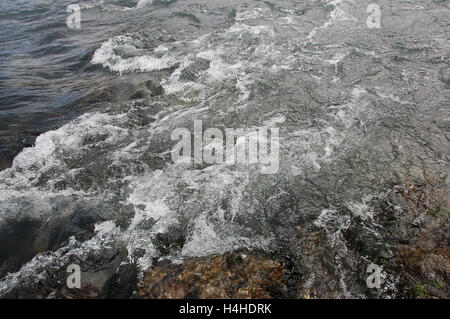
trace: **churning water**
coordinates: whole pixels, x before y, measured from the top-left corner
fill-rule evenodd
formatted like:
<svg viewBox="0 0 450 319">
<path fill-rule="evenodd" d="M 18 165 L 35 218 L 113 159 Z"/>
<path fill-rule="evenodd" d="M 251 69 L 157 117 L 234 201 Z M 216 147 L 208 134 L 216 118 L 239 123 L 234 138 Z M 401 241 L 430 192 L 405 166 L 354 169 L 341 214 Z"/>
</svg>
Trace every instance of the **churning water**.
<svg viewBox="0 0 450 319">
<path fill-rule="evenodd" d="M 450 80 L 449 1 L 388 0 L 292 0 L 270 1 L 243 0 L 115 1 L 80 1 L 81 29 L 71 29 L 66 25 L 68 1 L 34 0 L 0 1 L 0 166 L 5 169 L 0 174 L 0 295 L 8 295 L 16 286 L 48 280 L 49 269 L 65 267 L 75 259 L 86 264 L 102 255 L 123 251 L 120 264 L 135 264 L 140 273 L 161 257 L 179 262 L 188 257 L 221 253 L 241 247 L 296 252 L 296 243 L 309 227 L 324 228 L 338 256 L 334 269 L 342 296 L 360 296 L 352 287 L 352 262 L 340 233 L 352 215 L 371 220 L 373 210 L 369 201 L 410 176 L 434 172 L 441 175 L 448 170 L 450 133 L 449 90 Z M 172 163 L 170 153 L 176 143 L 170 136 L 177 127 L 192 128 L 195 120 L 202 120 L 204 127 L 227 128 L 279 127 L 280 161 L 277 174 L 261 175 L 258 165 L 193 165 Z M 367 7 L 374 2 L 381 8 L 381 28 L 369 27 Z M 347 206 L 349 216 L 338 215 L 335 208 Z"/>
</svg>

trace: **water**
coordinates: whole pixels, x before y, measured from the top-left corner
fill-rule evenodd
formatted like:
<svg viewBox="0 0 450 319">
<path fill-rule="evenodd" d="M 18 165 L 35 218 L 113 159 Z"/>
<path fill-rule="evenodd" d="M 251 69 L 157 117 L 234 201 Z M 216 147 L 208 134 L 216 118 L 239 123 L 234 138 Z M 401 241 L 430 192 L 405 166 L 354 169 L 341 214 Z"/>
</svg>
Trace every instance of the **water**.
<svg viewBox="0 0 450 319">
<path fill-rule="evenodd" d="M 1 167 L 6 169 L 0 173 L 0 229 L 10 229 L 1 233 L 0 239 L 12 243 L 0 251 L 1 275 L 0 294 L 6 295 L 27 281 L 46 281 L 49 269 L 62 269 L 75 258 L 87 263 L 105 252 L 126 249 L 122 262 L 135 264 L 140 272 L 162 257 L 179 262 L 188 257 L 222 253 L 241 246 L 300 255 L 297 244 L 313 226 L 329 233 L 331 246 L 343 262 L 336 262 L 333 269 L 341 296 L 362 296 L 352 279 L 352 259 L 341 234 L 349 218 L 373 214 L 370 200 L 409 178 L 440 176 L 448 171 L 449 149 L 449 6 L 447 1 L 377 1 L 381 8 L 381 29 L 366 26 L 368 1 L 180 1 L 83 1 L 81 29 L 69 29 L 65 23 L 69 1 L 1 1 L 0 141 Z M 258 165 L 227 165 L 195 166 L 172 163 L 170 153 L 176 142 L 171 140 L 172 130 L 182 127 L 192 129 L 194 120 L 202 120 L 205 128 L 280 127 L 280 169 L 275 175 L 261 175 Z M 338 207 L 348 207 L 348 217 L 337 213 Z M 165 94 L 151 91 L 160 84 Z M 10 242 L 13 237 L 21 237 L 21 242 Z"/>
</svg>

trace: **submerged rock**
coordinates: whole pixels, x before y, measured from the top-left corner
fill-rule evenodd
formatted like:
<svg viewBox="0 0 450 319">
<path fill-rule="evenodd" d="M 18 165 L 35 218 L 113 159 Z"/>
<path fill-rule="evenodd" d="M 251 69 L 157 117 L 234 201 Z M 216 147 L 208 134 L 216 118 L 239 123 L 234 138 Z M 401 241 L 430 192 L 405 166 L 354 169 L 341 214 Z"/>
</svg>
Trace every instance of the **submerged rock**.
<svg viewBox="0 0 450 319">
<path fill-rule="evenodd" d="M 167 260 L 159 262 L 146 272 L 140 285 L 138 295 L 142 298 L 262 298 L 272 298 L 289 297 L 289 279 L 291 275 L 283 263 L 264 254 L 245 250 L 240 250 L 220 255 L 188 259 L 181 264 L 174 264 Z"/>
<path fill-rule="evenodd" d="M 164 94 L 164 88 L 159 84 L 154 81 L 150 80 L 146 82 L 146 87 L 151 91 L 151 95 L 152 97 L 156 96 L 160 96 Z"/>
<path fill-rule="evenodd" d="M 139 285 L 137 296 L 144 298 L 329 298 L 449 298 L 450 261 L 448 215 L 449 210 L 448 195 L 449 190 L 445 183 L 415 182 L 397 186 L 387 193 L 370 199 L 360 206 L 353 204 L 333 210 L 325 210 L 312 225 L 300 230 L 293 246 L 283 248 L 276 254 L 270 255 L 256 251 L 238 250 L 219 255 L 187 259 L 181 265 L 165 260 L 157 262 L 145 274 Z M 367 287 L 367 266 L 372 262 L 382 267 L 381 288 L 375 289 Z M 417 223 L 417 216 L 421 216 L 421 222 Z"/>
<path fill-rule="evenodd" d="M 41 225 L 40 221 L 31 219 L 26 219 L 22 220 L 12 221 L 7 227 L 6 225 L 0 226 L 0 279 L 9 272 L 13 272 L 19 270 L 21 265 L 32 258 L 35 253 L 33 242 L 35 240 L 37 231 Z"/>
<path fill-rule="evenodd" d="M 408 225 L 403 219 L 399 225 L 406 238 L 397 246 L 396 262 L 401 276 L 401 296 L 412 298 L 450 298 L 450 250 L 449 246 L 450 230 L 449 223 L 450 201 L 450 189 L 445 183 L 415 182 L 408 182 L 400 192 L 401 196 L 405 199 L 405 205 L 406 217 L 414 222 Z M 422 218 L 418 227 L 416 215 Z"/>
</svg>

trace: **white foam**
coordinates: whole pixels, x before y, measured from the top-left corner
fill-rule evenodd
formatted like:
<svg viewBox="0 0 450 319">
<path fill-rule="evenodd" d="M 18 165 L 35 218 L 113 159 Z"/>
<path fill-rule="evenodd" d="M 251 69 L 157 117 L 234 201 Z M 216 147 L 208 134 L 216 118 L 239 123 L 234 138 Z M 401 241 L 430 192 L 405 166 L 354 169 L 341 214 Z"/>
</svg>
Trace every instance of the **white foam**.
<svg viewBox="0 0 450 319">
<path fill-rule="evenodd" d="M 189 234 L 181 252 L 171 257 L 176 259 L 182 257 L 202 256 L 213 253 L 220 253 L 240 247 L 248 247 L 252 246 L 265 247 L 271 242 L 271 238 L 254 238 L 240 236 L 238 228 L 233 230 L 232 224 L 223 220 L 219 211 L 214 216 L 215 203 L 223 198 L 232 198 L 231 209 L 232 216 L 240 213 L 240 199 L 242 195 L 242 190 L 248 183 L 248 171 L 229 168 L 224 165 L 213 166 L 201 171 L 195 170 L 186 170 L 183 165 L 173 165 L 164 171 L 158 171 L 147 176 L 137 178 L 130 186 L 133 191 L 127 201 L 135 205 L 144 207 L 142 211 L 137 212 L 128 230 L 130 239 L 128 248 L 131 252 L 139 248 L 145 248 L 153 245 L 148 241 L 141 239 L 142 234 L 138 236 L 139 232 L 144 232 L 138 224 L 143 220 L 152 219 L 154 224 L 147 236 L 168 231 L 170 225 L 177 225 L 183 220 L 188 221 Z M 172 205 L 179 203 L 185 191 L 179 191 L 180 185 L 191 194 L 191 198 L 183 198 L 184 203 L 182 207 Z M 150 260 L 155 250 L 151 249 L 143 256 L 143 260 Z M 214 225 L 207 221 L 211 218 L 215 220 Z"/>
<path fill-rule="evenodd" d="M 139 0 L 139 1 L 136 6 L 136 8 L 140 9 L 141 8 L 151 5 L 153 2 L 153 0 Z"/>
<path fill-rule="evenodd" d="M 13 185 L 17 188 L 24 187 L 28 188 L 38 182 L 39 178 L 44 174 L 51 171 L 69 173 L 66 165 L 62 160 L 65 154 L 70 154 L 70 152 L 79 152 L 82 147 L 82 142 L 87 138 L 92 136 L 105 135 L 107 136 L 103 143 L 112 143 L 117 142 L 126 131 L 111 124 L 115 120 L 119 119 L 122 115 L 112 116 L 107 114 L 95 113 L 88 113 L 69 123 L 56 130 L 50 131 L 40 135 L 36 140 L 34 147 L 24 149 L 21 153 L 17 155 L 13 162 L 12 168 L 0 172 L 0 178 L 3 182 L 0 186 L 0 191 L 8 191 L 12 189 L 3 189 L 2 185 Z"/>
<path fill-rule="evenodd" d="M 155 55 L 151 55 L 151 52 L 144 54 L 141 48 L 143 46 L 136 40 L 128 36 L 118 36 L 108 40 L 102 44 L 100 48 L 96 50 L 91 61 L 92 64 L 99 64 L 106 68 L 108 68 L 112 71 L 120 73 L 135 72 L 147 72 L 169 68 L 176 64 L 176 60 L 167 53 L 159 57 Z M 127 57 L 117 53 L 120 51 L 135 53 L 141 55 Z M 162 47 L 154 49 L 154 52 L 159 53 L 168 51 L 166 47 Z"/>
<path fill-rule="evenodd" d="M 106 221 L 104 222 L 103 222 L 95 224 L 95 227 L 94 232 L 101 234 L 99 235 L 104 235 L 111 232 L 116 228 L 115 221 Z"/>
<path fill-rule="evenodd" d="M 342 4 L 347 0 L 334 0 L 328 3 L 334 7 L 331 12 L 328 16 L 326 21 L 322 26 L 316 27 L 307 35 L 306 40 L 311 41 L 312 39 L 318 32 L 328 28 L 337 22 L 348 21 L 355 22 L 359 21 L 349 13 L 345 11 L 341 8 Z"/>
</svg>

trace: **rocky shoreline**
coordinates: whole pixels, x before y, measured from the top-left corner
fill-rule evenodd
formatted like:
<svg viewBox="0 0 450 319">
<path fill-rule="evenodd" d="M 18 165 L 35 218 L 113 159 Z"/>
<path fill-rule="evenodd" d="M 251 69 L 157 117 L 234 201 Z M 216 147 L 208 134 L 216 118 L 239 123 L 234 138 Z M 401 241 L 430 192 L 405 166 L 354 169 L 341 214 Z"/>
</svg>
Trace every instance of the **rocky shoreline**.
<svg viewBox="0 0 450 319">
<path fill-rule="evenodd" d="M 450 237 L 448 224 L 449 202 L 449 190 L 445 183 L 435 184 L 415 181 L 396 187 L 382 198 L 373 199 L 378 210 L 374 218 L 381 231 L 381 238 L 370 238 L 370 233 L 364 230 L 364 222 L 360 217 L 352 218 L 348 227 L 341 233 L 346 242 L 346 247 L 356 260 L 353 284 L 360 287 L 361 297 L 376 298 L 449 298 L 450 269 L 448 241 Z M 240 250 L 221 255 L 190 259 L 178 266 L 167 261 L 159 262 L 146 273 L 139 287 L 138 297 L 144 298 L 344 298 L 335 271 L 336 247 L 330 244 L 327 231 L 323 229 L 317 229 L 299 240 L 298 244 L 302 253 L 297 256 Z M 385 281 L 380 290 L 372 290 L 365 287 L 367 275 L 364 271 L 369 259 L 383 267 Z"/>
<path fill-rule="evenodd" d="M 139 275 L 137 268 L 127 261 L 127 251 L 117 243 L 111 243 L 109 250 L 100 252 L 95 256 L 89 255 L 82 265 L 82 289 L 68 289 L 65 284 L 67 274 L 64 266 L 77 261 L 60 251 L 62 263 L 42 270 L 46 274 L 45 279 L 28 281 L 21 279 L 12 290 L 2 294 L 3 298 L 253 298 L 450 298 L 450 251 L 448 247 L 449 229 L 449 188 L 445 180 L 408 182 L 367 201 L 372 208 L 373 215 L 369 219 L 343 206 L 320 216 L 308 229 L 301 230 L 291 244 L 275 252 L 240 249 L 223 254 L 185 259 L 181 264 L 164 259 L 155 261 L 144 274 Z M 366 268 L 371 262 L 383 267 L 381 289 L 368 289 L 366 283 L 367 275 Z M 359 293 L 347 294 L 346 289 L 350 289 Z M 45 258 L 45 253 L 35 258 Z"/>
<path fill-rule="evenodd" d="M 24 148 L 15 158 L 12 167 L 0 173 L 0 298 L 449 298 L 450 273 L 449 256 L 449 121 L 448 106 L 449 66 L 446 4 L 436 1 L 414 7 L 409 0 L 401 4 L 381 0 L 383 29 L 366 28 L 367 4 L 345 1 L 294 2 L 280 0 L 275 7 L 260 0 L 229 7 L 215 4 L 206 11 L 204 4 L 179 2 L 143 14 L 127 11 L 114 16 L 120 29 L 93 41 L 72 70 L 97 78 L 102 85 L 85 90 L 72 82 L 66 86 L 55 80 L 54 90 L 76 87 L 80 92 L 69 105 L 74 118 L 56 121 L 56 128 L 20 136 L 14 147 Z M 229 165 L 201 163 L 176 163 L 170 156 L 178 145 L 172 134 L 180 128 L 195 140 L 197 120 L 217 130 L 271 127 L 281 129 L 279 171 L 275 174 L 260 174 L 259 165 Z M 70 289 L 66 284 L 68 267 L 74 264 L 81 268 L 81 288 Z M 379 268 L 380 288 L 372 288 L 367 283 L 369 265 Z M 199 17 L 196 26 L 186 17 Z M 173 8 L 190 14 L 173 14 Z M 137 19 L 124 18 L 129 14 Z"/>
</svg>

